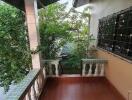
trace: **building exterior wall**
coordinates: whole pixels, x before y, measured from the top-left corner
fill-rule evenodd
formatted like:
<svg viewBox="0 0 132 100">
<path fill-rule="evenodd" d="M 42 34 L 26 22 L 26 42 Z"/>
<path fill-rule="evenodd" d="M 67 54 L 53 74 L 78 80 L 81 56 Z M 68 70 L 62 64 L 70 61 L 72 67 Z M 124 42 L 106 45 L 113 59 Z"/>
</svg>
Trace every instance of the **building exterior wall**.
<svg viewBox="0 0 132 100">
<path fill-rule="evenodd" d="M 121 59 L 118 57 L 113 56 L 112 54 L 102 50 L 99 50 L 98 53 L 98 57 L 103 58 L 105 58 L 109 60 L 108 65 L 106 68 L 106 76 L 107 78 L 117 89 L 126 99 L 127 100 L 128 96 L 128 91 L 132 90 L 132 63 L 130 63 Z M 98 19 L 99 19 L 106 16 L 114 13 L 127 8 L 131 6 L 132 6 L 132 0 L 104 0 L 104 2 L 102 1 L 91 4 L 93 5 L 93 9 L 91 9 L 92 13 L 91 22 L 91 26 L 90 31 L 97 39 L 98 29 Z M 132 92 L 130 95 L 130 100 L 132 100 Z"/>
<path fill-rule="evenodd" d="M 132 6 L 132 0 L 96 0 L 99 1 L 92 4 L 90 5 L 92 6 L 91 13 L 92 13 L 91 20 L 91 26 L 90 31 L 93 35 L 94 34 L 95 37 L 97 37 L 98 31 L 98 19 L 99 19 L 108 15 L 110 15 L 117 12 L 127 8 L 131 6 Z"/>
<path fill-rule="evenodd" d="M 110 53 L 106 52 L 108 51 L 98 50 L 98 57 L 100 58 L 104 58 L 108 59 L 109 62 L 108 63 L 105 69 L 105 73 L 107 78 L 114 86 L 126 99 L 127 100 L 128 96 L 128 92 L 131 91 L 132 91 L 132 64 L 117 57 L 116 57 Z M 130 100 L 132 100 L 132 93 L 130 93 Z"/>
</svg>

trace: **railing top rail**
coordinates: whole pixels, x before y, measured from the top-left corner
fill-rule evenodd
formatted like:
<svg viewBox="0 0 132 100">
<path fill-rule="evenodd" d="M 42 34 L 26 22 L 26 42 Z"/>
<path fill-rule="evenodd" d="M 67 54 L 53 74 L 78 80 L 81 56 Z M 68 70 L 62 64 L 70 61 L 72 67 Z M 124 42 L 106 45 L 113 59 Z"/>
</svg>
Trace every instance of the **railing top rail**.
<svg viewBox="0 0 132 100">
<path fill-rule="evenodd" d="M 82 63 L 88 64 L 91 63 L 107 63 L 107 60 L 106 59 L 102 59 L 98 58 L 96 59 L 82 59 Z"/>
<path fill-rule="evenodd" d="M 17 86 L 17 87 L 9 92 L 6 97 L 6 100 L 19 100 L 23 99 L 27 92 L 31 87 L 33 83 L 39 74 L 40 73 L 40 69 L 35 69 L 31 70 L 28 74 Z"/>
<path fill-rule="evenodd" d="M 48 59 L 50 60 L 46 59 L 48 60 L 41 60 L 42 63 L 57 63 L 61 60 L 59 59 L 54 59 L 56 60 Z"/>
<path fill-rule="evenodd" d="M 43 62 L 49 62 L 56 61 L 60 61 L 60 59 L 46 59 L 44 60 L 40 60 Z"/>
</svg>

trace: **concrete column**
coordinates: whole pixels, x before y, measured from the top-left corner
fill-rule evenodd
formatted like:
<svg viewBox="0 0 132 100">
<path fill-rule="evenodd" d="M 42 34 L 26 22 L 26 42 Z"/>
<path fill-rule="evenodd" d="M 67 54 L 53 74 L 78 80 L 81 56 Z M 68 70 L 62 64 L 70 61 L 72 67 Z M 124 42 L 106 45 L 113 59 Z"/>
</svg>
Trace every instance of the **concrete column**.
<svg viewBox="0 0 132 100">
<path fill-rule="evenodd" d="M 28 32 L 30 45 L 30 50 L 36 50 L 38 46 L 39 44 L 40 46 L 40 41 L 38 29 L 38 23 L 37 8 L 37 1 L 35 0 L 25 0 L 25 4 L 26 18 L 28 28 Z M 40 68 L 40 54 L 38 53 L 34 54 L 32 54 L 32 68 L 36 69 L 34 68 Z"/>
</svg>

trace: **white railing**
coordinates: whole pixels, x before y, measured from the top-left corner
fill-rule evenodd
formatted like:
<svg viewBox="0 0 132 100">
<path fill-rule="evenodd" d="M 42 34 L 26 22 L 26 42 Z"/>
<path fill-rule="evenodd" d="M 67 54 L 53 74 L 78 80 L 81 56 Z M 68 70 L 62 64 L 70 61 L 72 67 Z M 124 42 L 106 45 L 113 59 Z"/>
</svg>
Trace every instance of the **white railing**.
<svg viewBox="0 0 132 100">
<path fill-rule="evenodd" d="M 82 76 L 90 76 L 95 77 L 100 76 L 104 76 L 105 72 L 105 65 L 107 62 L 107 60 L 103 59 L 82 59 Z"/>
<path fill-rule="evenodd" d="M 40 69 L 35 69 L 31 70 L 27 76 L 17 85 L 15 89 L 11 90 L 10 91 L 7 95 L 5 100 L 38 100 L 41 93 L 43 89 L 44 85 L 45 81 L 46 83 L 46 79 L 48 76 L 46 75 L 46 71 L 45 67 Z M 107 62 L 107 60 L 101 59 L 82 59 L 82 67 L 83 65 L 82 71 L 82 75 L 85 76 L 104 76 L 104 69 L 105 65 Z M 51 70 L 50 74 L 53 74 L 52 69 L 52 65 L 56 66 L 55 67 L 55 76 L 58 76 L 59 74 L 58 70 L 59 60 L 46 60 L 42 62 L 48 62 L 50 66 L 50 70 Z"/>
<path fill-rule="evenodd" d="M 61 60 L 56 59 L 58 60 L 42 60 L 42 63 L 45 65 L 46 62 L 48 65 L 49 70 L 48 73 L 49 71 L 49 76 L 55 76 L 59 76 L 59 61 Z M 55 67 L 55 75 L 53 73 L 53 67 Z"/>
<path fill-rule="evenodd" d="M 15 89 L 11 90 L 8 94 L 7 93 L 6 100 L 38 100 L 43 88 L 44 84 L 45 73 L 45 69 L 34 69 L 32 70 L 31 70 L 27 76 L 21 81 L 23 82 L 21 82 L 17 85 Z"/>
</svg>

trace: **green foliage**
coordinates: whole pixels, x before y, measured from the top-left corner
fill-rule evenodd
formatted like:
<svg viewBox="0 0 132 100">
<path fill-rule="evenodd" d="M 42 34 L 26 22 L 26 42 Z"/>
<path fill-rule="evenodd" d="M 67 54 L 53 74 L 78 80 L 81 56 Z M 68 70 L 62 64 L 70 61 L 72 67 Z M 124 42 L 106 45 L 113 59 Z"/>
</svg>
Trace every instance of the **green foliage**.
<svg viewBox="0 0 132 100">
<path fill-rule="evenodd" d="M 91 44 L 91 42 L 95 40 L 92 34 L 90 34 L 89 29 L 90 25 L 89 27 L 90 23 L 89 25 L 90 17 L 90 15 L 87 8 L 85 8 L 83 12 L 79 12 L 74 9 L 71 9 L 71 11 L 69 15 L 69 20 L 70 18 L 69 22 L 71 30 L 70 32 L 72 35 L 73 41 L 72 41 L 74 45 L 76 45 L 73 52 L 71 53 L 69 58 L 65 61 L 62 62 L 64 66 L 65 67 L 69 67 L 70 71 L 71 69 L 70 70 L 71 66 L 74 70 L 73 74 L 74 73 L 80 72 L 78 70 L 82 69 L 80 68 L 81 66 L 80 67 L 81 59 L 84 58 L 89 58 L 89 56 L 87 54 Z"/>
<path fill-rule="evenodd" d="M 69 23 L 71 23 L 71 26 L 70 24 L 72 31 L 73 39 L 73 43 L 77 45 L 73 53 L 72 52 L 73 56 L 75 53 L 77 57 L 78 56 L 81 58 L 79 59 L 86 58 L 87 58 L 87 53 L 90 46 L 90 43 L 95 40 L 92 34 L 91 35 L 89 30 L 90 26 L 90 23 L 89 25 L 90 18 L 89 9 L 86 7 L 83 12 L 79 12 L 74 9 L 71 10 L 71 14 L 72 13 L 70 17 L 71 19 Z"/>
<path fill-rule="evenodd" d="M 64 5 L 57 3 L 50 5 L 47 7 L 39 11 L 39 19 L 40 17 L 39 24 L 39 28 L 41 40 L 41 44 L 40 48 L 42 52 L 42 55 L 44 59 L 54 59 L 58 56 L 56 56 L 60 48 L 64 46 L 64 44 L 68 43 L 69 41 L 73 43 L 75 46 L 74 51 L 70 54 L 70 58 L 65 61 L 62 62 L 64 66 L 75 67 L 76 67 L 80 66 L 80 62 L 82 58 L 86 58 L 87 56 L 88 49 L 91 42 L 92 41 L 94 40 L 93 36 L 89 33 L 89 25 L 90 15 L 88 11 L 90 9 L 86 8 L 85 8 L 83 12 L 80 12 L 76 11 L 73 7 L 69 12 L 65 12 L 65 3 Z"/>
<path fill-rule="evenodd" d="M 42 57 L 45 59 L 55 59 L 57 56 L 57 54 L 61 47 L 70 39 L 70 35 L 68 31 L 70 28 L 69 23 L 66 21 L 64 21 L 63 17 L 66 16 L 66 12 L 64 11 L 65 9 L 65 5 L 62 5 L 58 3 L 56 3 L 51 5 L 50 5 L 45 8 L 40 10 L 39 13 L 39 29 L 41 40 L 41 44 L 40 49 L 42 52 Z"/>
<path fill-rule="evenodd" d="M 6 91 L 10 88 L 9 87 L 10 84 L 19 82 L 28 72 L 31 65 L 30 53 L 28 45 L 28 39 L 26 33 L 25 22 L 25 18 L 23 12 L 17 9 L 6 4 L 0 4 L 0 86 L 4 87 Z"/>
</svg>

